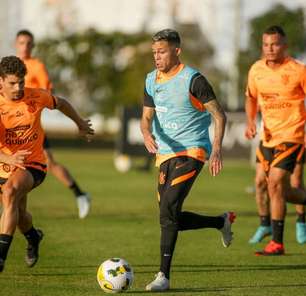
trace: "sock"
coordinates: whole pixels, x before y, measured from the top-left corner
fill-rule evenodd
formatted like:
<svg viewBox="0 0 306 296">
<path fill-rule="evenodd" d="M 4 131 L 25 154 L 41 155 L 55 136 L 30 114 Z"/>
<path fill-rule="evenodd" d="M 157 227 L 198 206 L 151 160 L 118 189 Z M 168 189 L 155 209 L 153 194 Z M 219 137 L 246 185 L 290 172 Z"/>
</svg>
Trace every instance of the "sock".
<svg viewBox="0 0 306 296">
<path fill-rule="evenodd" d="M 260 225 L 263 226 L 270 226 L 271 224 L 271 220 L 270 215 L 266 215 L 268 216 L 260 216 Z"/>
<path fill-rule="evenodd" d="M 24 235 L 29 243 L 34 243 L 38 242 L 40 237 L 39 236 L 35 228 L 32 225 L 31 229 L 24 233 Z"/>
<path fill-rule="evenodd" d="M 296 222 L 301 223 L 305 223 L 305 213 L 297 213 L 297 218 Z"/>
<path fill-rule="evenodd" d="M 69 187 L 73 192 L 75 196 L 76 197 L 77 197 L 84 194 L 84 192 L 82 192 L 78 185 L 74 180 L 72 184 L 72 185 L 69 186 Z"/>
<path fill-rule="evenodd" d="M 180 231 L 193 229 L 210 228 L 214 228 L 221 229 L 224 225 L 224 219 L 222 216 L 218 216 L 214 217 L 206 216 L 201 215 L 190 212 L 185 211 L 180 213 L 179 218 L 179 229 Z"/>
<path fill-rule="evenodd" d="M 8 251 L 12 241 L 13 237 L 14 236 L 4 234 L 0 234 L 0 258 L 3 258 L 1 259 L 6 260 Z"/>
<path fill-rule="evenodd" d="M 284 225 L 284 220 L 272 220 L 272 240 L 278 243 L 283 243 L 283 239 Z"/>
<path fill-rule="evenodd" d="M 166 278 L 169 279 L 170 277 L 170 273 L 171 263 L 176 242 L 178 233 L 178 231 L 173 229 L 162 228 L 161 231 L 161 241 L 160 248 L 161 256 L 160 271 L 164 273 Z"/>
</svg>

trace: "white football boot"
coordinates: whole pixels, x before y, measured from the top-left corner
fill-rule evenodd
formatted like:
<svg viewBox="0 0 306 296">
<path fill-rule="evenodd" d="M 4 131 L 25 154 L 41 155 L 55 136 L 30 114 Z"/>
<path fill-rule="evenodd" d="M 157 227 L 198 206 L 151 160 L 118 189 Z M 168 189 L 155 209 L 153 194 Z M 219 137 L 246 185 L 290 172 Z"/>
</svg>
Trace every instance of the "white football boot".
<svg viewBox="0 0 306 296">
<path fill-rule="evenodd" d="M 77 201 L 77 205 L 79 213 L 79 218 L 81 219 L 85 218 L 88 214 L 90 210 L 90 197 L 88 193 L 85 193 L 85 194 L 77 196 L 76 201 Z"/>
<path fill-rule="evenodd" d="M 146 290 L 149 291 L 165 291 L 169 289 L 170 288 L 169 281 L 165 276 L 163 272 L 158 272 L 158 273 L 153 281 L 146 286 Z"/>
<path fill-rule="evenodd" d="M 224 225 L 220 230 L 221 234 L 222 234 L 221 238 L 223 246 L 227 248 L 228 247 L 229 247 L 233 239 L 233 233 L 231 230 L 232 223 L 234 223 L 236 216 L 237 215 L 233 212 L 227 212 L 222 215 L 222 216 L 224 219 Z"/>
</svg>

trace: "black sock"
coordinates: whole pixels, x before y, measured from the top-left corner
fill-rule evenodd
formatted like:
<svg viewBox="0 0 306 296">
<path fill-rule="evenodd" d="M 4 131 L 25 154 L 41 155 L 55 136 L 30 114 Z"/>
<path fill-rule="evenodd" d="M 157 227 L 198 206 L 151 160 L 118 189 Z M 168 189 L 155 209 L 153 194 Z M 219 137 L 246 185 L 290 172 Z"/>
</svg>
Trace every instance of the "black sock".
<svg viewBox="0 0 306 296">
<path fill-rule="evenodd" d="M 161 231 L 161 241 L 160 248 L 161 256 L 160 271 L 164 273 L 166 278 L 169 279 L 170 277 L 170 273 L 171 263 L 176 242 L 177 238 L 178 232 L 177 230 L 171 229 L 162 228 Z"/>
<path fill-rule="evenodd" d="M 4 234 L 0 234 L 0 258 L 4 260 L 6 260 L 8 251 L 12 241 L 13 237 L 14 236 Z"/>
<path fill-rule="evenodd" d="M 29 243 L 34 243 L 34 244 L 38 242 L 40 238 L 35 228 L 32 225 L 31 229 L 24 233 L 23 233 Z"/>
<path fill-rule="evenodd" d="M 297 218 L 296 222 L 303 223 L 305 223 L 305 213 L 297 213 Z"/>
<path fill-rule="evenodd" d="M 283 243 L 283 239 L 284 225 L 284 220 L 272 220 L 272 240 L 278 243 Z"/>
<path fill-rule="evenodd" d="M 266 215 L 268 216 L 260 216 L 260 225 L 263 226 L 270 226 L 271 224 L 271 220 L 270 215 Z"/>
<path fill-rule="evenodd" d="M 84 194 L 84 192 L 82 192 L 78 185 L 74 180 L 72 184 L 72 185 L 69 186 L 69 187 L 73 192 L 75 196 L 76 197 L 77 197 Z"/>
<path fill-rule="evenodd" d="M 205 216 L 185 211 L 180 213 L 179 218 L 179 229 L 180 231 L 193 229 L 210 228 L 214 228 L 221 229 L 224 225 L 224 218 L 221 216 L 212 217 L 208 216 Z"/>
</svg>

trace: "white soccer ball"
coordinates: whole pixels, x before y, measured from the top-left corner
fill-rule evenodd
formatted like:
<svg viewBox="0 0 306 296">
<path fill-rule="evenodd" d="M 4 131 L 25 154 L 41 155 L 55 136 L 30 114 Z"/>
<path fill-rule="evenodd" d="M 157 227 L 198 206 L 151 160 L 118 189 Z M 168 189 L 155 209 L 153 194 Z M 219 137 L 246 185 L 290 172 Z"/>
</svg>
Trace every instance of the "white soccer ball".
<svg viewBox="0 0 306 296">
<path fill-rule="evenodd" d="M 115 156 L 114 161 L 115 168 L 120 172 L 124 173 L 130 170 L 132 165 L 132 163 L 131 158 L 127 155 L 123 154 L 120 154 Z"/>
<path fill-rule="evenodd" d="M 100 286 L 104 292 L 109 293 L 118 293 L 126 290 L 132 285 L 134 274 L 133 276 L 133 271 L 131 267 L 128 262 L 123 259 L 119 258 L 112 258 L 103 262 L 100 266 L 97 272 L 97 279 Z"/>
</svg>

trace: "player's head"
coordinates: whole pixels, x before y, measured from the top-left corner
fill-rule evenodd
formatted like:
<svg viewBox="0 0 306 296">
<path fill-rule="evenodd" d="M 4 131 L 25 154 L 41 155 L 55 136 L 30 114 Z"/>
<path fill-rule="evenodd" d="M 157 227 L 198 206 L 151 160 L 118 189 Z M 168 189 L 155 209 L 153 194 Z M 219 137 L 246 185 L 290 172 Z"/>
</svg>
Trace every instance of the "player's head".
<svg viewBox="0 0 306 296">
<path fill-rule="evenodd" d="M 24 62 L 16 56 L 8 56 L 2 58 L 0 62 L 0 92 L 7 98 L 11 100 L 15 100 L 20 98 L 23 94 L 24 86 L 24 79 L 27 71 Z"/>
<path fill-rule="evenodd" d="M 286 55 L 287 45 L 287 40 L 286 35 L 282 27 L 274 25 L 266 29 L 263 34 L 262 39 L 262 52 L 264 57 L 267 61 L 276 62 L 283 60 Z"/>
<path fill-rule="evenodd" d="M 30 31 L 26 30 L 21 30 L 17 32 L 16 36 L 15 45 L 17 56 L 18 56 L 23 59 L 30 58 L 31 56 L 32 49 L 34 48 L 34 37 L 33 35 Z"/>
<path fill-rule="evenodd" d="M 170 29 L 165 29 L 160 31 L 153 35 L 152 40 L 152 50 L 156 68 L 160 71 L 166 73 L 170 70 L 176 65 L 179 64 L 179 56 L 181 52 L 180 43 L 180 37 L 177 31 Z"/>
</svg>

